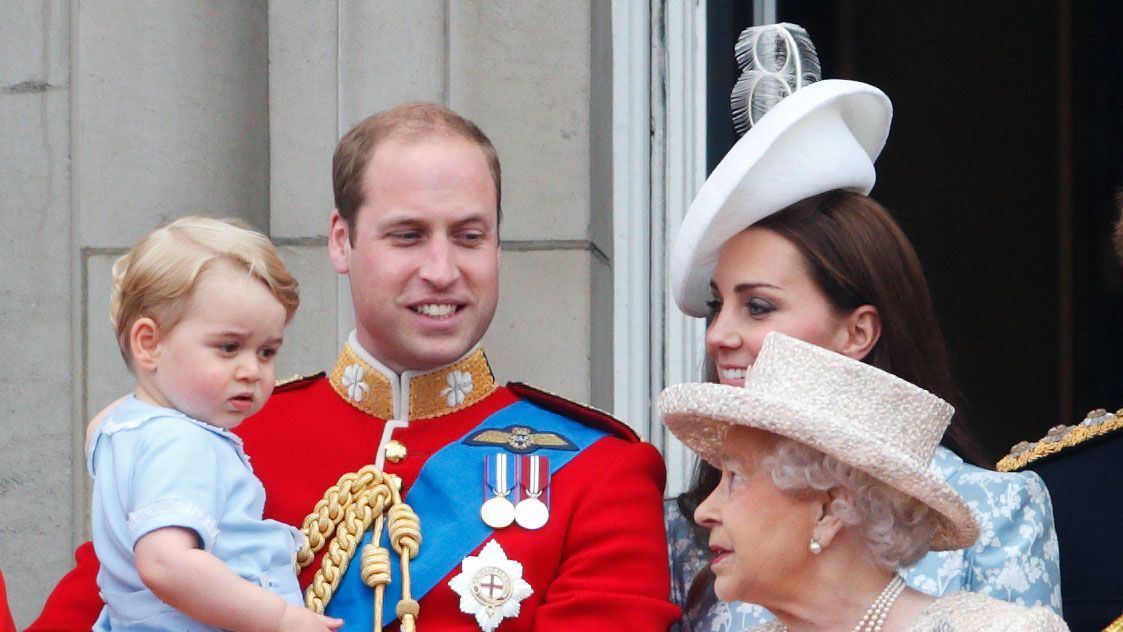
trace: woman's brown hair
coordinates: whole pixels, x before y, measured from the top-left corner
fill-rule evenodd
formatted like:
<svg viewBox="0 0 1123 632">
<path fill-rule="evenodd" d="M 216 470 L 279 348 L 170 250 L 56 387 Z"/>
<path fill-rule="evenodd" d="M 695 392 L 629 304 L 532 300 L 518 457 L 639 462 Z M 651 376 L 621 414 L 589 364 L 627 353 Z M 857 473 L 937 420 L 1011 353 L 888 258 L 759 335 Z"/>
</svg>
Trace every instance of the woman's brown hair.
<svg viewBox="0 0 1123 632">
<path fill-rule="evenodd" d="M 947 352 L 920 262 L 910 241 L 885 209 L 873 199 L 857 193 L 835 190 L 809 197 L 755 223 L 752 228 L 765 228 L 787 239 L 799 250 L 812 278 L 838 312 L 846 314 L 863 305 L 874 305 L 880 316 L 881 336 L 863 360 L 929 391 L 963 410 L 951 374 Z M 956 413 L 941 443 L 970 463 L 990 467 L 989 459 L 967 428 L 962 412 Z M 691 520 L 695 509 L 717 486 L 721 472 L 701 460 L 690 489 L 676 498 L 681 514 Z M 713 580 L 708 568 L 690 586 L 684 610 L 697 605 Z M 696 544 L 705 549 L 706 531 L 695 525 L 694 534 Z M 711 360 L 707 359 L 707 381 L 716 381 Z"/>
</svg>

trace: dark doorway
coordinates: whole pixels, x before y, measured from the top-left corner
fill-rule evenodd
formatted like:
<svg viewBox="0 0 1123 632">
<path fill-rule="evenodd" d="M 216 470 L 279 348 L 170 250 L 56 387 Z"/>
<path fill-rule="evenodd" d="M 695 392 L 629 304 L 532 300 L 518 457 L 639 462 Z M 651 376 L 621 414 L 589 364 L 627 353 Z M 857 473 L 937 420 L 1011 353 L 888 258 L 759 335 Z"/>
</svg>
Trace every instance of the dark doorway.
<svg viewBox="0 0 1123 632">
<path fill-rule="evenodd" d="M 922 3 L 887 0 L 778 0 L 778 18 L 806 27 L 819 49 L 824 78 L 851 78 L 877 85 L 893 99 L 895 114 L 888 144 L 878 163 L 878 183 L 872 195 L 890 209 L 913 241 L 925 267 L 967 407 L 968 420 L 988 451 L 997 458 L 1019 439 L 1036 439 L 1055 423 L 1075 423 L 1089 409 L 1123 407 L 1123 289 L 1109 236 L 1117 215 L 1114 194 L 1123 179 L 1123 100 L 1119 84 L 1123 76 L 1123 4 L 1105 0 L 1066 0 Z M 731 51 L 736 37 L 752 20 L 750 1 L 712 0 L 708 1 L 708 156 L 711 169 L 735 140 L 729 120 L 728 94 L 738 73 Z"/>
</svg>

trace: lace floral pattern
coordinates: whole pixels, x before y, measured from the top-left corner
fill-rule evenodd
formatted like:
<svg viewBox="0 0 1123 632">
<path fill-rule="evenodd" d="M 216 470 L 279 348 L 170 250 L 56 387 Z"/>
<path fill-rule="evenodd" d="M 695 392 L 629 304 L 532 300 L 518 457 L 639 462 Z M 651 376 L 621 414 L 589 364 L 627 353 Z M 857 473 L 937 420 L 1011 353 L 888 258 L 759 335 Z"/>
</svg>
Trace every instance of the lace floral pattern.
<svg viewBox="0 0 1123 632">
<path fill-rule="evenodd" d="M 1025 608 L 976 593 L 955 592 L 937 600 L 925 608 L 904 632 L 999 632 L 1016 631 L 1051 632 L 1068 632 L 1068 627 L 1055 613 L 1044 607 Z M 772 621 L 752 628 L 752 632 L 787 632 L 787 628 L 778 621 Z"/>
<path fill-rule="evenodd" d="M 976 632 L 1018 630 L 1031 630 L 1037 632 L 1066 632 L 1069 627 L 1051 610 L 1043 607 L 1027 608 L 1017 607 L 1007 602 L 980 594 L 968 592 L 955 592 L 939 599 L 924 609 L 908 628 L 908 632 Z"/>
<path fill-rule="evenodd" d="M 981 536 L 974 546 L 961 550 L 929 553 L 915 566 L 904 571 L 903 575 L 910 586 L 932 595 L 942 595 L 961 590 L 975 592 L 1024 606 L 1044 606 L 1061 615 L 1059 553 L 1050 498 L 1041 478 L 1033 473 L 1002 474 L 968 465 L 948 449 L 939 447 L 931 469 L 966 498 L 979 520 Z M 708 563 L 705 551 L 695 546 L 690 531 L 691 522 L 681 515 L 673 499 L 665 505 L 672 579 L 671 598 L 676 604 L 683 605 L 692 580 Z M 696 608 L 686 611 L 677 630 L 684 632 L 726 632 L 746 629 L 773 619 L 766 609 L 752 604 L 719 602 L 711 589 Z"/>
</svg>

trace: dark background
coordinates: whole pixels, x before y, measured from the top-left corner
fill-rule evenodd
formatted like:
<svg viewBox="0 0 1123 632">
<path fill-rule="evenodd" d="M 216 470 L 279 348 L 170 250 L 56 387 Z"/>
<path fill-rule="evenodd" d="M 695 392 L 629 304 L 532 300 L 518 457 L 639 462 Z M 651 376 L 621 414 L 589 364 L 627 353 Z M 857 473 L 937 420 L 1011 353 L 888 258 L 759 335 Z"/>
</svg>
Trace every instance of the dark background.
<svg viewBox="0 0 1123 632">
<path fill-rule="evenodd" d="M 966 401 L 967 421 L 995 459 L 1020 439 L 1037 440 L 1051 425 L 1077 423 L 1089 409 L 1123 407 L 1123 287 L 1109 237 L 1118 213 L 1113 196 L 1123 181 L 1123 3 L 1106 0 L 1012 0 L 917 2 L 894 0 L 779 0 L 778 19 L 803 25 L 817 46 L 825 78 L 850 78 L 874 84 L 887 93 L 894 103 L 894 120 L 887 145 L 878 162 L 878 182 L 871 195 L 891 210 L 913 242 L 924 265 L 951 354 L 955 376 Z M 736 140 L 729 119 L 728 94 L 739 73 L 732 52 L 738 34 L 752 23 L 751 1 L 708 0 L 708 157 L 711 170 Z"/>
</svg>

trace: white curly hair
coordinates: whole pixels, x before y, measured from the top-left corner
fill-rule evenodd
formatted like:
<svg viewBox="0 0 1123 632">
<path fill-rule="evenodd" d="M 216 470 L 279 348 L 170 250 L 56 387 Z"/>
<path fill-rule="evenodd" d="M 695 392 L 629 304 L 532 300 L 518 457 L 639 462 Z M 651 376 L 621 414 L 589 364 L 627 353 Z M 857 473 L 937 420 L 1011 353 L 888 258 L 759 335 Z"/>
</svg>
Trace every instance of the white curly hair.
<svg viewBox="0 0 1123 632">
<path fill-rule="evenodd" d="M 937 526 L 937 513 L 919 501 L 883 483 L 862 471 L 804 444 L 779 436 L 764 464 L 771 470 L 772 480 L 778 489 L 791 493 L 814 490 L 819 492 L 842 487 L 850 494 L 836 496 L 830 507 L 832 513 L 859 533 L 873 561 L 881 567 L 893 572 L 916 563 L 928 552 L 931 540 Z"/>
</svg>

